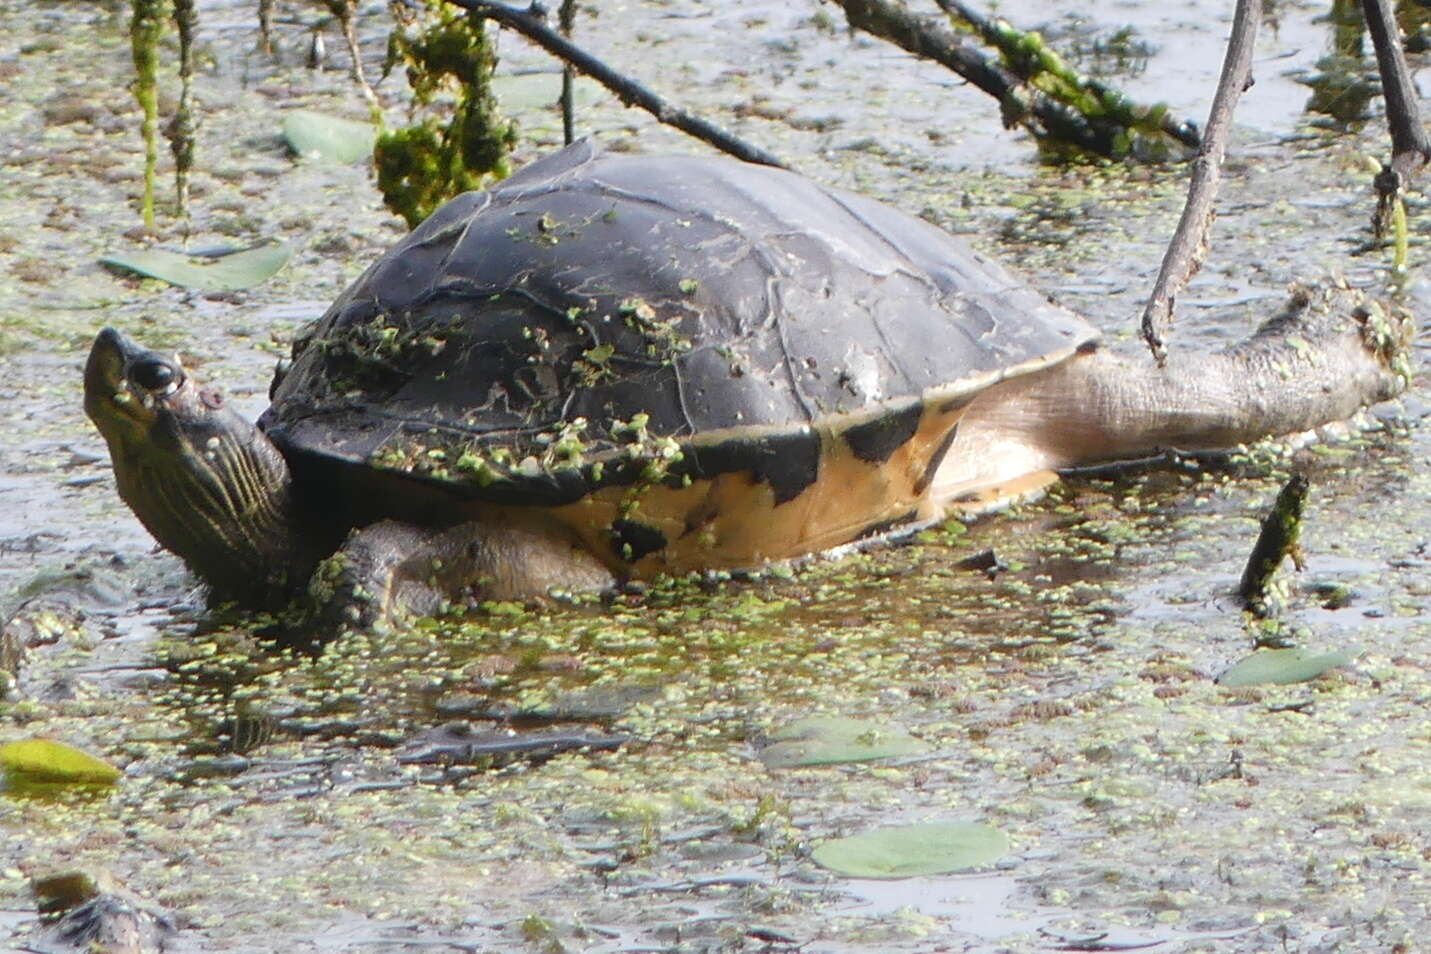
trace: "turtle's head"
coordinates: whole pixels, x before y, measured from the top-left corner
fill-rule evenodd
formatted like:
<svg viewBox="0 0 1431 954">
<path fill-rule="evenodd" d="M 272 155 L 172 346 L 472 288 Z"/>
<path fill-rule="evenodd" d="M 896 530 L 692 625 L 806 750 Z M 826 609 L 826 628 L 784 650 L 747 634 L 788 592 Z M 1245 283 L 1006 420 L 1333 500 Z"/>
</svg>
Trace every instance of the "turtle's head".
<svg viewBox="0 0 1431 954">
<path fill-rule="evenodd" d="M 211 586 L 218 597 L 268 604 L 287 592 L 296 557 L 289 511 L 289 470 L 281 454 L 257 428 L 229 407 L 218 390 L 201 386 L 173 356 L 142 348 L 114 329 L 105 328 L 94 341 L 85 371 L 85 410 L 109 445 L 120 495 L 160 543 L 184 559 Z"/>
<path fill-rule="evenodd" d="M 113 328 L 102 329 L 92 347 L 85 371 L 85 411 L 115 451 L 120 447 L 135 452 L 160 453 L 190 457 L 198 455 L 195 446 L 222 431 L 253 429 L 227 408 L 221 394 L 213 389 L 202 388 L 184 370 L 177 357 L 142 348 Z"/>
</svg>

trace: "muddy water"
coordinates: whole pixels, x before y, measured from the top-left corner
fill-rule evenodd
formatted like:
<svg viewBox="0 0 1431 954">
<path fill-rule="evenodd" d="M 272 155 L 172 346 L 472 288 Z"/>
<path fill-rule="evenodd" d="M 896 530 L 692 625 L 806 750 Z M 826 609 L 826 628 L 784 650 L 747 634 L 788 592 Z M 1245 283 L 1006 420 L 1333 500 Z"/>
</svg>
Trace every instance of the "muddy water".
<svg viewBox="0 0 1431 954">
<path fill-rule="evenodd" d="M 1428 930 L 1428 623 L 1425 392 L 1420 388 L 1357 440 L 1312 449 L 1307 563 L 1279 634 L 1307 647 L 1355 652 L 1355 664 L 1312 685 L 1229 691 L 1210 681 L 1255 639 L 1228 596 L 1286 458 L 1254 454 L 1233 475 L 1166 472 L 1065 485 L 1044 501 L 904 546 L 751 581 L 659 586 L 615 603 L 533 612 L 516 606 L 381 637 L 349 638 L 315 658 L 262 645 L 251 619 L 194 634 L 192 583 L 117 502 L 101 443 L 81 415 L 79 370 L 93 330 L 110 322 L 183 357 L 256 413 L 285 340 L 402 231 L 382 209 L 364 169 L 294 163 L 274 135 L 286 108 L 364 114 L 341 68 L 303 69 L 311 11 L 295 7 L 279 34 L 279 66 L 255 53 L 246 9 L 206 8 L 200 168 L 190 220 L 164 215 L 166 244 L 198 248 L 281 236 L 298 248 L 290 267 L 256 291 L 210 298 L 110 275 L 94 259 L 130 242 L 140 157 L 122 17 L 92 5 L 0 2 L 0 346 L 0 593 L 8 610 L 33 580 L 77 568 L 102 580 L 88 630 L 32 652 L 17 701 L 0 707 L 0 738 L 52 736 L 106 755 L 127 771 L 113 796 L 70 803 L 0 800 L 0 933 L 34 927 L 28 877 L 56 869 L 104 870 L 185 925 L 171 950 L 584 950 L 1027 951 L 1085 941 L 1225 952 L 1414 950 Z M 1026 140 L 1001 132 L 989 103 L 942 72 L 869 39 L 846 36 L 828 5 L 672 2 L 602 5 L 579 29 L 592 48 L 830 182 L 875 194 L 966 235 L 1100 322 L 1122 346 L 1181 202 L 1180 169 L 1038 168 Z M 1331 268 L 1374 282 L 1385 261 L 1351 254 L 1364 237 L 1369 179 L 1360 154 L 1385 148 L 1375 131 L 1329 139 L 1303 125 L 1304 91 L 1285 74 L 1319 57 L 1326 39 L 1312 8 L 1293 8 L 1266 34 L 1232 154 L 1213 255 L 1184 300 L 1178 345 L 1203 348 L 1244 334 L 1294 280 Z M 1113 80 L 1196 116 L 1205 112 L 1227 10 L 1209 1 L 1178 6 L 1009 4 L 1003 12 L 1078 40 L 1137 25 L 1149 68 Z M 808 859 L 811 844 L 874 827 L 923 820 L 981 820 L 1012 837 L 1012 854 L 980 874 L 884 883 L 831 878 Z M 929 754 L 887 764 L 767 771 L 753 753 L 770 726 L 818 711 L 901 723 L 930 746 Z M 477 727 L 629 737 L 619 750 L 463 766 L 431 731 L 454 719 Z M 697 147 L 596 96 L 581 112 L 583 130 L 622 150 Z M 523 158 L 556 142 L 555 118 L 524 106 Z M 541 57 L 503 38 L 506 70 L 550 69 Z M 992 547 L 1008 569 L 990 576 L 957 561 Z M 379 87 L 394 120 L 402 114 L 396 76 Z"/>
</svg>

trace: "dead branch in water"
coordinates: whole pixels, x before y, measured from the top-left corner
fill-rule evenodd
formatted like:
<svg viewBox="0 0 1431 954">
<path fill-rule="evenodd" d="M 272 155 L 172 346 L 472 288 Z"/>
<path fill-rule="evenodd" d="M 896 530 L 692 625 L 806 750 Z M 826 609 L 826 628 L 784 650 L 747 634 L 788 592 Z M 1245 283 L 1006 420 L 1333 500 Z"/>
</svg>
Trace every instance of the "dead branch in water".
<svg viewBox="0 0 1431 954">
<path fill-rule="evenodd" d="M 1400 32 L 1387 0 L 1363 0 L 1362 6 L 1367 28 L 1374 44 L 1382 86 L 1393 153 L 1391 161 L 1384 164 L 1375 181 L 1379 204 L 1372 223 L 1376 239 L 1380 240 L 1400 198 L 1401 190 L 1431 158 L 1431 141 L 1420 118 L 1416 92 L 1404 56 Z"/>
<path fill-rule="evenodd" d="M 1212 220 L 1227 136 L 1236 104 L 1242 92 L 1251 85 L 1251 62 L 1257 26 L 1261 18 L 1262 0 L 1238 0 L 1219 83 L 1210 112 L 1202 144 L 1194 160 L 1188 196 L 1180 221 L 1169 245 L 1141 322 L 1142 335 L 1160 366 L 1167 362 L 1166 335 L 1171 324 L 1175 299 L 1193 275 L 1199 270 L 1208 250 L 1208 234 Z"/>
<path fill-rule="evenodd" d="M 1250 555 L 1239 585 L 1238 596 L 1254 615 L 1265 616 L 1270 612 L 1269 596 L 1272 579 L 1284 560 L 1290 556 L 1299 571 L 1303 566 L 1303 556 L 1300 547 L 1300 534 L 1310 482 L 1305 474 L 1297 473 L 1290 478 L 1280 491 L 1268 515 L 1264 518 L 1258 538 Z"/>
<path fill-rule="evenodd" d="M 1431 158 L 1431 141 L 1420 119 L 1416 91 L 1411 79 L 1403 51 L 1400 33 L 1387 0 L 1362 0 L 1368 30 L 1371 35 L 1377 58 L 1393 151 L 1392 166 L 1403 176 L 1410 176 Z"/>
<path fill-rule="evenodd" d="M 1164 106 L 1140 107 L 1127 97 L 1098 81 L 1075 72 L 1037 34 L 1016 29 L 1001 19 L 990 19 L 960 0 L 935 0 L 941 9 L 972 27 L 985 42 L 1000 52 L 1005 67 L 1022 81 L 1096 122 L 1117 124 L 1130 134 L 1144 135 L 1155 131 L 1191 149 L 1199 147 L 1200 137 L 1195 124 L 1176 119 Z"/>
<path fill-rule="evenodd" d="M 544 23 L 545 9 L 537 2 L 524 10 L 491 0 L 445 0 L 450 4 L 488 18 L 519 33 L 555 57 L 605 86 L 627 106 L 636 106 L 652 114 L 655 118 L 744 161 L 783 168 L 788 167 L 772 153 L 741 140 L 713 123 L 670 103 L 645 86 L 617 71 L 571 42 Z"/>
</svg>

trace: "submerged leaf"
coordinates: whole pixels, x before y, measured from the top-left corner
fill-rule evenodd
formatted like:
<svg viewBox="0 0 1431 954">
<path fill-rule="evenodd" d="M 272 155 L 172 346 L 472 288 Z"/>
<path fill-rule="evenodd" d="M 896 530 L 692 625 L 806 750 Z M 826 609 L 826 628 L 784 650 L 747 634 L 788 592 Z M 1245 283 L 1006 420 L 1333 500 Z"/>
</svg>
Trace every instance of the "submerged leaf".
<svg viewBox="0 0 1431 954">
<path fill-rule="evenodd" d="M 991 862 L 1008 852 L 1009 846 L 1007 836 L 997 829 L 976 823 L 944 822 L 880 829 L 854 836 L 826 841 L 815 847 L 811 856 L 818 864 L 837 873 L 852 877 L 885 879 L 949 873 Z"/>
<path fill-rule="evenodd" d="M 110 764 L 75 747 L 47 739 L 32 739 L 8 743 L 0 747 L 0 766 L 9 789 L 16 790 L 70 786 L 111 785 L 121 777 L 121 772 Z"/>
<path fill-rule="evenodd" d="M 761 751 L 760 759 L 769 769 L 863 761 L 922 753 L 930 748 L 900 726 L 858 719 L 838 717 L 810 717 L 793 721 L 769 735 L 770 744 Z"/>
<path fill-rule="evenodd" d="M 284 242 L 275 242 L 225 254 L 212 256 L 194 256 L 158 249 L 147 249 L 101 258 L 100 264 L 162 280 L 174 285 L 206 291 L 229 291 L 245 289 L 263 282 L 282 268 L 291 256 L 292 248 Z"/>
<path fill-rule="evenodd" d="M 1334 668 L 1348 664 L 1352 658 L 1349 654 L 1338 652 L 1317 655 L 1306 649 L 1273 649 L 1257 651 L 1246 657 L 1224 672 L 1216 681 L 1222 686 L 1237 687 L 1265 684 L 1287 684 L 1311 680 Z"/>
<path fill-rule="evenodd" d="M 492 89 L 507 110 L 550 108 L 558 103 L 561 93 L 561 72 L 534 72 L 533 73 L 511 74 L 493 77 L 491 81 Z M 577 77 L 573 85 L 573 105 L 586 105 L 599 100 L 604 90 L 598 83 L 585 77 Z"/>
<path fill-rule="evenodd" d="M 282 127 L 283 137 L 294 153 L 304 158 L 338 164 L 354 163 L 371 155 L 378 131 L 373 124 L 344 119 L 306 110 L 296 110 L 285 114 Z"/>
</svg>

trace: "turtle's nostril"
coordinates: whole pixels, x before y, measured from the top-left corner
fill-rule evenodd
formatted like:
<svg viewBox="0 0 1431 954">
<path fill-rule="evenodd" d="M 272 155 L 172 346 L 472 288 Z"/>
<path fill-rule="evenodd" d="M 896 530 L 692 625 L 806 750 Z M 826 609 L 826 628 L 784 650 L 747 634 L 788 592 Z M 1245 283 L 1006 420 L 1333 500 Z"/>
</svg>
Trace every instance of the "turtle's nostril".
<svg viewBox="0 0 1431 954">
<path fill-rule="evenodd" d="M 177 380 L 178 372 L 170 363 L 154 359 L 145 359 L 133 365 L 129 371 L 129 377 L 137 385 L 147 391 L 161 391 L 167 388 Z"/>
</svg>

